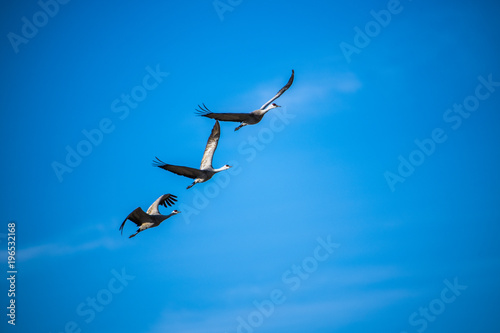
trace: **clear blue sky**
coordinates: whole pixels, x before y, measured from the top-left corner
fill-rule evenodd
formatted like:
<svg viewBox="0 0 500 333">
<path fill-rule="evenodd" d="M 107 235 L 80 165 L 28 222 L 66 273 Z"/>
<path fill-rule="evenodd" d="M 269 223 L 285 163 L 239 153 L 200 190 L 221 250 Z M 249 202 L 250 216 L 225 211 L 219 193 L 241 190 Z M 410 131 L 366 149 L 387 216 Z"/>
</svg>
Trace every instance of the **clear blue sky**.
<svg viewBox="0 0 500 333">
<path fill-rule="evenodd" d="M 499 332 L 500 200 L 500 137 L 500 7 L 496 1 L 309 1 L 216 1 L 172 1 L 95 3 L 40 1 L 2 2 L 1 21 L 1 190 L 0 269 L 0 332 L 123 332 L 146 333 L 175 332 L 203 333 L 304 332 Z M 213 121 L 193 114 L 198 103 L 220 112 L 249 112 L 261 106 L 285 84 L 294 68 L 295 84 L 276 102 L 283 107 L 268 113 L 260 123 L 234 132 L 235 123 L 221 123 L 221 136 L 213 167 L 231 164 L 233 168 L 189 189 L 190 180 L 151 166 L 155 155 L 169 163 L 198 167 Z M 123 237 L 118 229 L 124 218 L 137 207 L 145 209 L 164 192 L 178 195 L 178 205 L 160 211 L 182 210 L 162 225 L 127 239 L 136 227 L 127 223 Z M 7 222 L 16 220 L 16 328 L 7 323 Z"/>
</svg>

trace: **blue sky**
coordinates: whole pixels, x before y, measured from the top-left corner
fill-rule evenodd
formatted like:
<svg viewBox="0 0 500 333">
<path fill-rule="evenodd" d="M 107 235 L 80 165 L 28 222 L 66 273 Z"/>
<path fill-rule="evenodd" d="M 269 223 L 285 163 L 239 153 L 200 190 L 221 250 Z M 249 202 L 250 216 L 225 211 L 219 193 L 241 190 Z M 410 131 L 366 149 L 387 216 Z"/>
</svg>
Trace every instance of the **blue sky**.
<svg viewBox="0 0 500 333">
<path fill-rule="evenodd" d="M 500 257 L 499 233 L 500 103 L 500 42 L 499 5 L 492 1 L 354 1 L 349 3 L 286 1 L 117 2 L 94 3 L 41 1 L 4 2 L 0 23 L 2 37 L 1 201 L 0 266 L 7 277 L 7 223 L 16 221 L 16 326 L 7 324 L 8 280 L 0 282 L 1 332 L 188 332 L 192 333 L 249 332 L 498 332 Z M 198 167 L 213 121 L 193 114 L 200 102 L 219 112 L 249 112 L 261 106 L 285 84 L 294 68 L 295 82 L 260 123 L 234 132 L 235 123 L 221 123 L 221 138 L 214 159 L 214 168 L 228 163 L 234 167 L 187 191 L 190 180 L 151 166 L 155 155 L 169 163 Z M 164 192 L 178 195 L 179 203 L 160 212 L 183 211 L 156 228 L 127 239 L 136 228 L 127 223 L 123 237 L 118 229 L 124 218 L 137 207 L 145 209 Z"/>
</svg>

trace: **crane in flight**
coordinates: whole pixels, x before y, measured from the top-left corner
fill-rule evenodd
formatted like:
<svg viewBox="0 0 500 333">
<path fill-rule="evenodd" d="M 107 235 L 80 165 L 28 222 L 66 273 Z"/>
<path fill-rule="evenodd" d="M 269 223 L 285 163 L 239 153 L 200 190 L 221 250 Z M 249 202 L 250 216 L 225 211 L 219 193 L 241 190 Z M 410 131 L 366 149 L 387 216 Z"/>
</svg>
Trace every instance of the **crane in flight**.
<svg viewBox="0 0 500 333">
<path fill-rule="evenodd" d="M 287 90 L 289 89 L 293 82 L 294 78 L 294 70 L 292 70 L 292 73 L 287 83 L 284 87 L 280 89 L 276 95 L 258 109 L 253 111 L 249 113 L 217 113 L 211 112 L 203 103 L 203 106 L 198 105 L 199 109 L 196 109 L 198 115 L 214 119 L 221 121 L 240 122 L 239 126 L 235 128 L 235 132 L 244 126 L 256 124 L 260 122 L 266 113 L 271 110 L 280 106 L 273 102 L 277 99 Z"/>
<path fill-rule="evenodd" d="M 176 174 L 179 175 L 194 179 L 193 183 L 186 188 L 188 189 L 195 185 L 195 184 L 205 182 L 212 178 L 217 173 L 228 169 L 232 166 L 227 165 L 227 164 L 215 170 L 212 165 L 213 156 L 218 144 L 220 136 L 220 125 L 217 120 L 208 139 L 200 167 L 199 169 L 183 166 L 173 165 L 165 163 L 157 157 L 153 162 L 153 165 Z"/>
<path fill-rule="evenodd" d="M 145 213 L 140 206 L 128 215 L 121 225 L 119 229 L 123 235 L 123 229 L 125 224 L 128 219 L 133 222 L 139 227 L 135 233 L 129 236 L 129 238 L 136 236 L 140 232 L 150 228 L 157 227 L 165 220 L 181 212 L 177 210 L 173 210 L 170 214 L 166 215 L 160 214 L 159 209 L 159 205 L 168 206 L 172 206 L 177 200 L 175 195 L 171 194 L 164 194 L 157 199 L 148 209 Z"/>
</svg>

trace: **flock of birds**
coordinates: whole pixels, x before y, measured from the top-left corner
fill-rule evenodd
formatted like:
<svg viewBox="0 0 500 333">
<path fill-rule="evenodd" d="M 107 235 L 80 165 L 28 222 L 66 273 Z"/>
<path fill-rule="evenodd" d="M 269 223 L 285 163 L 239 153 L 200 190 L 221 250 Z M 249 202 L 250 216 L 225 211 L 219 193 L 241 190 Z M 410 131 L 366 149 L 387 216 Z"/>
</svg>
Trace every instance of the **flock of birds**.
<svg viewBox="0 0 500 333">
<path fill-rule="evenodd" d="M 239 122 L 241 124 L 234 129 L 236 131 L 247 125 L 251 125 L 259 123 L 267 112 L 280 106 L 273 102 L 282 95 L 292 85 L 294 78 L 294 69 L 286 85 L 278 91 L 276 95 L 258 109 L 248 113 L 217 113 L 211 112 L 203 103 L 203 106 L 198 105 L 199 109 L 196 110 L 198 115 L 216 120 L 215 124 L 208 139 L 201 163 L 200 169 L 163 163 L 157 156 L 153 165 L 173 173 L 179 175 L 194 179 L 193 183 L 188 186 L 187 190 L 198 183 L 206 182 L 217 173 L 228 169 L 232 166 L 225 165 L 215 170 L 212 165 L 213 156 L 218 144 L 220 136 L 220 128 L 219 121 Z M 137 235 L 138 233 L 147 229 L 159 226 L 165 220 L 181 212 L 175 209 L 168 215 L 160 214 L 159 209 L 160 204 L 166 207 L 174 205 L 177 200 L 177 196 L 170 194 L 164 194 L 157 199 L 145 213 L 140 206 L 128 215 L 119 228 L 122 234 L 125 223 L 129 220 L 136 224 L 138 228 L 136 232 L 128 237 L 131 238 Z"/>
</svg>

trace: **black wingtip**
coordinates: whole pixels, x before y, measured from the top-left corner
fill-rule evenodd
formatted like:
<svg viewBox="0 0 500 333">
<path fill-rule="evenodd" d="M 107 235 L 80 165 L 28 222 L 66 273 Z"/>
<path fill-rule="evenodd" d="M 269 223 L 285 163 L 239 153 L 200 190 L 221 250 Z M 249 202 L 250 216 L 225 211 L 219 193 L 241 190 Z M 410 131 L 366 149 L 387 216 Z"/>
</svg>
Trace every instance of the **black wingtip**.
<svg viewBox="0 0 500 333">
<path fill-rule="evenodd" d="M 205 116 L 212 113 L 204 103 L 201 104 L 204 106 L 198 105 L 198 108 L 200 109 L 195 109 L 197 114 L 197 115 L 201 116 Z"/>
<path fill-rule="evenodd" d="M 176 196 L 172 194 L 167 194 L 167 196 L 163 202 L 162 203 L 163 206 L 166 207 L 174 205 L 177 200 L 177 196 Z"/>
<path fill-rule="evenodd" d="M 166 164 L 157 157 L 155 155 L 156 160 L 153 160 L 152 165 L 156 167 L 160 167 L 165 164 Z"/>
</svg>

